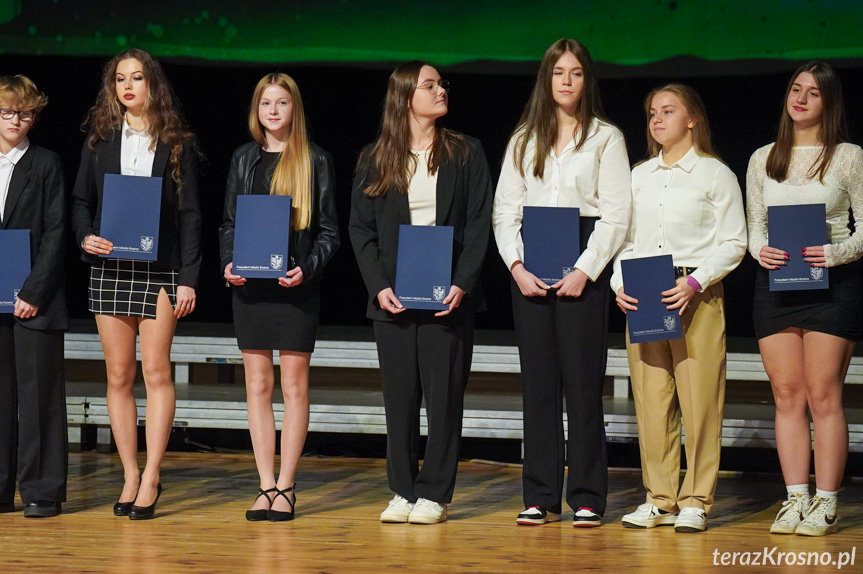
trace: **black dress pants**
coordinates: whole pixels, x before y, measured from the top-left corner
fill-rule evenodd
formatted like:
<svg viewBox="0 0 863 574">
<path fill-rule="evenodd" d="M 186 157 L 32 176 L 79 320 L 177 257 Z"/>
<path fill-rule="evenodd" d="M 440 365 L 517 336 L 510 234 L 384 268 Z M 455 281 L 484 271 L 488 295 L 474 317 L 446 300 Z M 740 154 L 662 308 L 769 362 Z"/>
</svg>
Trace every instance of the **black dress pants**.
<svg viewBox="0 0 863 574">
<path fill-rule="evenodd" d="M 473 343 L 473 315 L 466 312 L 457 315 L 437 318 L 429 311 L 408 310 L 391 321 L 373 321 L 378 352 L 387 425 L 387 473 L 390 490 L 412 502 L 424 498 L 440 503 L 450 503 L 455 485 L 461 436 L 464 394 L 471 364 Z M 421 469 L 419 465 L 420 408 L 424 397 L 428 426 L 426 447 Z"/>
<path fill-rule="evenodd" d="M 25 328 L 10 314 L 1 314 L 0 319 L 0 502 L 10 503 L 14 500 L 16 476 L 21 497 L 24 503 L 40 500 L 62 502 L 66 500 L 68 455 L 68 444 L 65 390 L 63 333 L 59 331 L 40 331 Z"/>
<path fill-rule="evenodd" d="M 538 506 L 560 513 L 565 463 L 569 462 L 565 501 L 574 510 L 586 506 L 601 515 L 605 512 L 607 492 L 607 465 L 602 395 L 607 358 L 607 328 L 611 270 L 609 265 L 595 283 L 589 280 L 581 297 L 558 297 L 556 290 L 549 290 L 545 297 L 524 297 L 513 279 L 511 286 L 515 327 L 519 350 L 522 378 L 524 445 L 523 478 L 523 496 L 525 507 Z M 564 440 L 562 416 L 563 403 L 564 394 L 568 423 L 568 441 Z"/>
</svg>

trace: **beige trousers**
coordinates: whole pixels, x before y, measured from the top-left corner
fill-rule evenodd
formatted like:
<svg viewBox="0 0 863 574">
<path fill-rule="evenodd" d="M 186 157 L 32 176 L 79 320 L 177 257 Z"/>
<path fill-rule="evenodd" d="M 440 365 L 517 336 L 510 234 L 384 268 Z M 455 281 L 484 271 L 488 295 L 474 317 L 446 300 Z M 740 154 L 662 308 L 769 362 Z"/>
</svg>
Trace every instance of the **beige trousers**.
<svg viewBox="0 0 863 574">
<path fill-rule="evenodd" d="M 648 501 L 665 511 L 674 512 L 683 507 L 694 506 L 709 512 L 714 500 L 719 467 L 726 375 L 726 340 L 723 284 L 717 283 L 694 296 L 683 316 L 684 338 L 631 345 L 627 331 L 627 348 L 636 410 L 643 479 Z M 681 487 L 680 480 L 681 414 L 685 431 L 687 471 Z"/>
</svg>

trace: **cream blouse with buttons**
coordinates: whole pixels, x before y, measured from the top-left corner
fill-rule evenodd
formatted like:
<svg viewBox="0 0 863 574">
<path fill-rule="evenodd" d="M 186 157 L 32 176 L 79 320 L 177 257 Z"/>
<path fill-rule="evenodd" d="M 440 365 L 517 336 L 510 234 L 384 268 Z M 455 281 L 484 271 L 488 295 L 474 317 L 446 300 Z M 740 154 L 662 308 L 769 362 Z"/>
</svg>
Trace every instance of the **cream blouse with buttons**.
<svg viewBox="0 0 863 574">
<path fill-rule="evenodd" d="M 746 252 L 746 227 L 742 194 L 736 177 L 732 171 L 718 159 L 699 155 L 693 146 L 680 160 L 669 167 L 661 154 L 633 168 L 632 175 L 633 215 L 626 240 L 615 260 L 611 287 L 616 292 L 623 284 L 620 261 L 625 259 L 671 254 L 675 266 L 698 267 L 691 275 L 704 288 L 719 281 L 739 265 Z"/>
<path fill-rule="evenodd" d="M 589 127 L 589 134 L 580 150 L 575 150 L 575 140 L 569 142 L 559 156 L 553 149 L 549 157 L 537 159 L 546 163 L 543 180 L 532 176 L 535 157 L 535 141 L 529 141 L 522 166 L 525 176 L 521 175 L 514 164 L 514 148 L 518 133 L 511 138 L 504 158 L 493 207 L 493 230 L 500 254 L 509 269 L 517 260 L 524 261 L 524 248 L 521 234 L 523 206 L 579 207 L 581 216 L 599 217 L 584 251 L 573 264 L 592 280 L 596 280 L 622 244 L 629 222 L 631 209 L 630 168 L 624 138 L 619 129 L 601 120 L 594 120 Z"/>
<path fill-rule="evenodd" d="M 780 183 L 768 177 L 766 171 L 767 157 L 774 143 L 760 148 L 751 157 L 747 172 L 747 211 L 749 231 L 749 252 L 756 260 L 760 260 L 760 249 L 769 243 L 767 232 L 767 206 L 825 203 L 830 243 L 824 246 L 827 268 L 855 261 L 863 255 L 863 216 L 863 151 L 859 146 L 843 142 L 837 146 L 822 182 L 810 173 L 813 164 L 817 169 L 822 146 L 799 146 L 793 148 L 786 179 Z M 853 213 L 856 223 L 853 234 L 849 228 L 849 210 Z"/>
</svg>

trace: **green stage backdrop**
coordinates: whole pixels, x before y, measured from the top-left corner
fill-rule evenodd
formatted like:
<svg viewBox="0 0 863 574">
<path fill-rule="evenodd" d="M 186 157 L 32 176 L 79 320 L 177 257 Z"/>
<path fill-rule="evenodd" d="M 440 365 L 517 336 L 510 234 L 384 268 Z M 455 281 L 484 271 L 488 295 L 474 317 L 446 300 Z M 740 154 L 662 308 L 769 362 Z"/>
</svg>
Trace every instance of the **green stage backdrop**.
<svg viewBox="0 0 863 574">
<path fill-rule="evenodd" d="M 107 56 L 132 46 L 144 48 L 156 55 L 224 62 L 335 63 L 368 63 L 424 58 L 443 65 L 489 62 L 514 63 L 536 61 L 551 42 L 560 37 L 573 37 L 587 44 L 597 61 L 626 66 L 638 66 L 684 55 L 710 62 L 761 59 L 863 59 L 863 3 L 859 0 L 719 0 L 711 1 L 655 0 L 577 1 L 449 0 L 410 2 L 395 0 L 320 0 L 303 2 L 279 0 L 178 0 L 174 1 L 0 0 L 0 53 L 88 56 Z"/>
</svg>

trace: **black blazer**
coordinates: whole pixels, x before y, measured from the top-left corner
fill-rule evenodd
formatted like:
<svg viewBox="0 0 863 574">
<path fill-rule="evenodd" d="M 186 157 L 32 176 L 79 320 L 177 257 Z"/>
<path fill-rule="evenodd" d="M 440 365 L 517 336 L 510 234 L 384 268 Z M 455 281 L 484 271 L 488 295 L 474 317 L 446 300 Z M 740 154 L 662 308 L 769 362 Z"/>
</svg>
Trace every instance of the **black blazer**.
<svg viewBox="0 0 863 574">
<path fill-rule="evenodd" d="M 468 155 L 466 160 L 457 154 L 450 160 L 440 162 L 436 187 L 436 225 L 453 226 L 453 260 L 452 283 L 466 291 L 467 295 L 460 306 L 453 313 L 473 312 L 482 308 L 484 301 L 480 284 L 480 273 L 485 257 L 491 226 L 492 189 L 488 165 L 480 141 L 464 136 L 468 147 Z M 409 196 L 394 189 L 382 196 L 370 197 L 363 192 L 374 176 L 374 163 L 370 159 L 358 168 L 353 185 L 349 231 L 355 255 L 369 294 L 367 318 L 388 321 L 395 316 L 379 308 L 376 295 L 384 289 L 395 285 L 399 224 L 410 224 Z"/>
<path fill-rule="evenodd" d="M 30 319 L 16 319 L 31 330 L 64 330 L 69 327 L 64 289 L 64 257 L 67 226 L 67 212 L 64 182 L 59 155 L 31 143 L 13 170 L 6 200 L 3 220 L 0 224 L 0 229 L 30 229 L 31 270 L 19 294 L 19 298 L 39 308 L 36 316 Z"/>
<path fill-rule="evenodd" d="M 340 245 L 335 202 L 335 177 L 332 156 L 314 144 L 309 144 L 312 162 L 311 183 L 312 202 L 311 221 L 305 230 L 291 230 L 290 256 L 303 273 L 303 284 L 320 280 L 322 270 Z M 227 182 L 223 222 L 220 228 L 220 258 L 222 271 L 233 259 L 233 251 L 237 195 L 242 194 L 251 194 L 257 165 L 261 159 L 261 146 L 254 141 L 241 146 L 234 152 Z"/>
<path fill-rule="evenodd" d="M 192 150 L 186 149 L 181 159 L 182 190 L 178 192 L 171 175 L 170 150 L 163 142 L 158 141 L 151 176 L 163 177 L 158 254 L 155 263 L 157 268 L 178 271 L 178 285 L 196 287 L 202 259 L 201 248 L 201 216 L 198 193 L 196 155 Z M 72 226 L 76 242 L 79 246 L 88 234 L 100 235 L 103 186 L 105 174 L 121 174 L 120 161 L 122 136 L 120 130 L 114 130 L 109 141 L 98 141 L 92 151 L 85 142 L 82 150 L 81 161 L 72 195 Z M 82 252 L 82 260 L 95 264 L 99 258 Z"/>
</svg>

